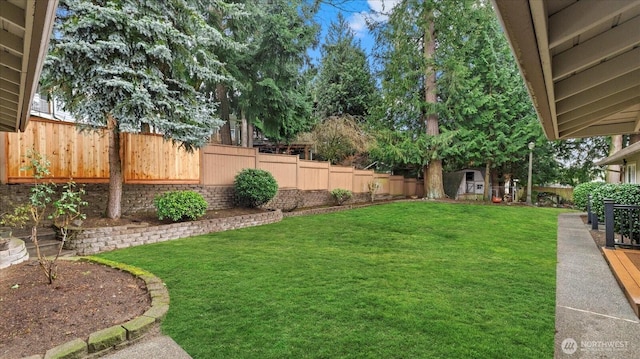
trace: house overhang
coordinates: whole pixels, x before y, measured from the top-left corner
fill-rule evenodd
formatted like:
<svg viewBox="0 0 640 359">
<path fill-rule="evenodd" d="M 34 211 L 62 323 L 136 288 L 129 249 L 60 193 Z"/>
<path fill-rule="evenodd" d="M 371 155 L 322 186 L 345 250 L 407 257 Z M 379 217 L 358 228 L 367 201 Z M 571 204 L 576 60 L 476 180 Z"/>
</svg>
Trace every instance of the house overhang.
<svg viewBox="0 0 640 359">
<path fill-rule="evenodd" d="M 46 55 L 58 4 L 58 0 L 0 0 L 0 130 L 9 132 L 24 131 L 28 120 L 32 101 L 37 88 L 41 71 Z"/>
<path fill-rule="evenodd" d="M 640 142 L 628 146 L 618 151 L 612 155 L 601 160 L 595 163 L 595 164 L 599 166 L 608 165 L 622 165 L 626 163 L 631 157 L 635 157 L 640 156 Z"/>
<path fill-rule="evenodd" d="M 512 49 L 547 138 L 551 140 L 620 134 L 639 133 L 640 127 L 640 0 L 491 0 Z"/>
</svg>

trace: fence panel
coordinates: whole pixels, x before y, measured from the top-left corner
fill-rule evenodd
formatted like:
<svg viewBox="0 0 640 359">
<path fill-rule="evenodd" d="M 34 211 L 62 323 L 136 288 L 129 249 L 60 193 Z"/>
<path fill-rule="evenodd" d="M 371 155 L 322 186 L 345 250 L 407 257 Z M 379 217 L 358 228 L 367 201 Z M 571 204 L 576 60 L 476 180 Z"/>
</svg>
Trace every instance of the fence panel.
<svg viewBox="0 0 640 359">
<path fill-rule="evenodd" d="M 417 184 L 416 186 L 417 179 L 413 178 L 406 178 L 404 181 L 404 192 L 405 196 L 411 197 L 417 195 Z"/>
<path fill-rule="evenodd" d="M 210 145 L 194 153 L 189 153 L 164 140 L 161 136 L 150 134 L 122 134 L 121 140 L 125 183 L 200 183 L 205 185 L 232 186 L 236 173 L 246 168 L 259 168 L 271 172 L 278 182 L 280 188 L 297 188 L 301 190 L 330 190 L 341 187 L 356 193 L 368 193 L 368 184 L 375 179 L 382 185 L 377 194 L 406 195 L 420 195 L 416 180 L 376 173 L 370 170 L 356 170 L 351 167 L 332 166 L 327 162 L 298 160 L 298 156 L 259 154 L 257 149 L 232 146 Z M 108 139 L 106 131 L 78 132 L 75 124 L 32 117 L 29 125 L 24 133 L 0 133 L 0 149 L 6 156 L 0 156 L 0 182 L 15 183 L 32 182 L 32 174 L 20 169 L 26 165 L 26 152 L 32 148 L 47 157 L 51 163 L 52 181 L 63 182 L 72 177 L 77 183 L 109 182 Z"/>
<path fill-rule="evenodd" d="M 353 193 L 367 193 L 368 191 L 368 183 L 374 180 L 374 172 L 371 170 L 354 170 L 353 181 Z"/>
<path fill-rule="evenodd" d="M 402 176 L 395 176 L 391 175 L 389 179 L 390 183 L 390 187 L 389 194 L 392 196 L 403 196 L 404 194 L 404 177 Z"/>
<path fill-rule="evenodd" d="M 288 155 L 266 154 L 258 154 L 258 168 L 270 172 L 277 181 L 279 188 L 297 188 L 297 178 L 298 156 Z"/>
<path fill-rule="evenodd" d="M 416 183 L 416 196 L 420 197 L 418 198 L 423 198 L 425 193 L 424 182 L 424 180 L 417 180 Z"/>
<path fill-rule="evenodd" d="M 7 132 L 0 132 L 0 183 L 3 184 L 7 183 L 8 156 L 7 145 Z"/>
<path fill-rule="evenodd" d="M 374 181 L 376 181 L 379 185 L 379 187 L 375 194 L 382 195 L 386 195 L 390 194 L 390 175 L 388 174 L 381 174 L 378 173 L 374 174 Z"/>
<path fill-rule="evenodd" d="M 303 190 L 329 190 L 329 168 L 330 166 L 328 162 L 319 162 L 300 160 L 298 170 L 298 189 Z"/>
<path fill-rule="evenodd" d="M 50 163 L 51 180 L 55 182 L 64 182 L 71 178 L 78 182 L 108 182 L 109 174 L 108 147 L 108 137 L 104 130 L 79 132 L 74 124 L 69 123 L 31 118 L 29 125 L 23 133 L 7 133 L 7 182 L 12 183 L 31 182 L 33 174 L 22 169 L 27 163 L 26 154 L 32 149 L 45 156 Z"/>
<path fill-rule="evenodd" d="M 337 188 L 345 189 L 351 191 L 353 190 L 353 174 L 354 170 L 353 167 L 330 166 L 329 183 L 329 189 L 330 191 Z"/>
<path fill-rule="evenodd" d="M 124 146 L 123 157 L 125 183 L 157 183 L 161 182 L 182 183 L 200 183 L 200 154 L 196 151 L 190 153 L 169 141 L 165 141 L 161 135 L 147 134 L 138 134 L 124 133 L 121 142 Z"/>
<path fill-rule="evenodd" d="M 235 176 L 243 169 L 248 168 L 256 168 L 257 154 L 257 148 L 249 148 L 230 146 L 207 146 L 201 149 L 202 153 L 202 160 L 201 164 L 202 168 L 201 175 L 202 184 L 207 185 L 229 186 L 233 184 Z"/>
</svg>

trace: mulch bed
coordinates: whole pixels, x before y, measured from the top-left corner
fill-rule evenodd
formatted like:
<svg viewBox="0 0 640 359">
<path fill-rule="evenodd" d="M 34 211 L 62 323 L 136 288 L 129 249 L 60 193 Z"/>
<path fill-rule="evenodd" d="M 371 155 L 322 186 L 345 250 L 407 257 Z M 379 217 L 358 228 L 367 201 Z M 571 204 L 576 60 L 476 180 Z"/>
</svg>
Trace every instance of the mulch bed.
<svg viewBox="0 0 640 359">
<path fill-rule="evenodd" d="M 58 278 L 50 285 L 38 263 L 34 261 L 25 262 L 0 271 L 0 358 L 7 359 L 19 358 L 35 354 L 44 354 L 47 350 L 76 338 L 86 339 L 93 332 L 126 322 L 144 313 L 150 306 L 150 299 L 144 282 L 129 273 L 94 263 L 58 260 Z"/>
<path fill-rule="evenodd" d="M 593 230 L 589 229 L 590 235 L 591 233 L 592 238 L 599 249 L 600 248 L 605 247 L 606 243 L 605 242 L 605 235 L 604 233 L 597 230 Z M 587 221 L 587 216 L 585 215 L 581 215 L 580 217 L 585 225 L 588 224 Z"/>
<path fill-rule="evenodd" d="M 44 354 L 47 350 L 76 338 L 86 339 L 93 332 L 126 322 L 144 313 L 150 306 L 150 298 L 144 282 L 129 273 L 95 263 L 58 260 L 58 278 L 51 285 L 35 259 L 0 270 L 0 359 L 12 359 L 37 354 Z M 170 224 L 170 220 L 159 220 L 155 212 L 149 212 L 126 216 L 116 220 L 104 218 L 88 218 L 83 221 L 82 227 L 88 228 L 125 225 L 144 222 L 153 225 Z M 234 208 L 230 209 L 208 211 L 202 219 L 224 218 L 247 214 L 264 212 L 265 209 Z"/>
</svg>

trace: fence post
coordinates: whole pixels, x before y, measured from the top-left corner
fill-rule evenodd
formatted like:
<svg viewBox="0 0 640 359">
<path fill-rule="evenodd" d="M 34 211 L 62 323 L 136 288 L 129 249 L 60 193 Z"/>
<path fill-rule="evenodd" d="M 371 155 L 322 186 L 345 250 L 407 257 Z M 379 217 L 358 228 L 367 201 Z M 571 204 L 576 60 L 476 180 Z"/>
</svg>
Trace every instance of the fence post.
<svg viewBox="0 0 640 359">
<path fill-rule="evenodd" d="M 587 224 L 591 224 L 592 222 L 592 220 L 591 215 L 592 217 L 591 208 L 591 204 L 592 198 L 591 194 L 588 194 L 587 207 Z"/>
<path fill-rule="evenodd" d="M 610 199 L 604 199 L 605 225 L 605 232 L 606 248 L 610 249 L 614 249 L 615 245 L 614 238 L 614 200 Z"/>
</svg>

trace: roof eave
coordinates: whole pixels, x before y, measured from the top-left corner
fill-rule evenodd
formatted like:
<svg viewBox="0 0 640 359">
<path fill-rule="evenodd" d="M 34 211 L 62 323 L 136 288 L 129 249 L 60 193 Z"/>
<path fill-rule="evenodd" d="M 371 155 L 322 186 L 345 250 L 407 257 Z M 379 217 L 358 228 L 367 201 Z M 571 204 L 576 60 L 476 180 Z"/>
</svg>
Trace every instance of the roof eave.
<svg viewBox="0 0 640 359">
<path fill-rule="evenodd" d="M 536 30 L 528 0 L 516 0 L 504 1 L 492 0 L 493 6 L 498 16 L 518 65 L 519 69 L 537 113 L 540 122 L 547 138 L 551 140 L 559 139 L 550 104 L 550 99 L 544 79 L 543 66 L 539 51 L 531 51 L 527 49 L 538 49 L 538 42 L 536 36 Z"/>
<path fill-rule="evenodd" d="M 33 12 L 26 11 L 27 21 L 31 23 L 30 29 L 25 36 L 25 46 L 28 50 L 28 54 L 25 54 L 26 60 L 26 68 L 23 77 L 19 107 L 19 112 L 16 125 L 16 131 L 24 131 L 28 122 L 31 107 L 31 103 L 37 90 L 42 69 L 48 50 L 51 35 L 58 5 L 58 0 L 52 0 L 50 1 L 36 1 L 28 3 L 33 10 Z"/>
</svg>

